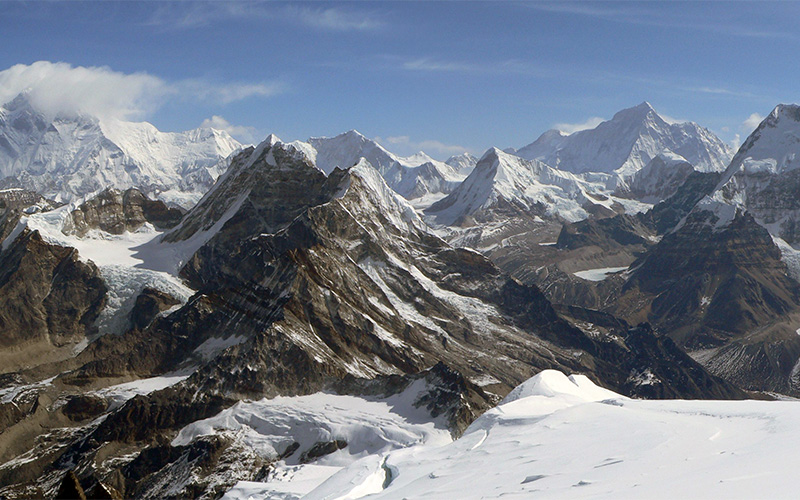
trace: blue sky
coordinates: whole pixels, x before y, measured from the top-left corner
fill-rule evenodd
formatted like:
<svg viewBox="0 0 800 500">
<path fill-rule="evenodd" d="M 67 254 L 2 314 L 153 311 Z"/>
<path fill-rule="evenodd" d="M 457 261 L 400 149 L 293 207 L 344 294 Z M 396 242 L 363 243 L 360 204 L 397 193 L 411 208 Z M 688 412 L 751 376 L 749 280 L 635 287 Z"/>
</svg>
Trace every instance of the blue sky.
<svg viewBox="0 0 800 500">
<path fill-rule="evenodd" d="M 33 82 L 42 85 L 41 98 L 54 107 L 80 108 L 130 119 L 145 119 L 163 130 L 184 130 L 211 122 L 246 140 L 257 141 L 272 132 L 287 140 L 335 134 L 354 128 L 402 155 L 422 149 L 441 159 L 465 149 L 477 154 L 491 146 L 522 147 L 553 126 L 571 130 L 647 100 L 661 113 L 675 119 L 697 121 L 728 141 L 743 140 L 758 120 L 780 102 L 799 102 L 800 67 L 795 59 L 800 50 L 800 2 L 357 2 L 347 3 L 211 2 L 4 2 L 0 2 L 0 25 L 4 48 L 0 53 L 0 99 Z"/>
</svg>

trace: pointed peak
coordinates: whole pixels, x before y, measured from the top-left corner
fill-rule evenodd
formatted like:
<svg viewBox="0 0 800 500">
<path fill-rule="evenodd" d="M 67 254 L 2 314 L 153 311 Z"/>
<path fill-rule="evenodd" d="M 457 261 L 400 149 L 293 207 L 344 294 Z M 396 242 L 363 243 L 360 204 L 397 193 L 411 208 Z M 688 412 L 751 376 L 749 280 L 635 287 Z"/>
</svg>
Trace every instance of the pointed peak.
<svg viewBox="0 0 800 500">
<path fill-rule="evenodd" d="M 538 140 L 567 137 L 571 134 L 564 131 L 557 129 L 549 129 L 542 134 Z"/>
<path fill-rule="evenodd" d="M 504 156 L 509 154 L 500 149 L 496 147 L 491 147 L 486 151 L 478 161 L 478 164 L 484 164 L 488 162 L 494 163 Z"/>
<path fill-rule="evenodd" d="M 650 103 L 645 101 L 633 107 L 621 110 L 615 114 L 612 120 L 616 121 L 627 120 L 639 120 L 643 119 L 652 113 L 657 115 L 657 113 Z"/>
<path fill-rule="evenodd" d="M 276 135 L 274 134 L 270 134 L 265 140 L 264 142 L 269 146 L 273 146 L 278 143 L 282 142 L 280 138 Z"/>
<path fill-rule="evenodd" d="M 30 90 L 24 90 L 17 95 L 14 99 L 3 104 L 2 107 L 9 111 L 15 111 L 20 109 L 27 108 L 32 110 L 33 108 L 30 97 Z"/>
<path fill-rule="evenodd" d="M 352 137 L 367 138 L 357 130 L 355 129 L 351 129 L 346 132 L 341 135 Z"/>
<path fill-rule="evenodd" d="M 773 110 L 769 116 L 775 120 L 779 119 L 783 117 L 796 121 L 800 122 L 800 105 L 794 104 L 778 104 Z"/>
</svg>

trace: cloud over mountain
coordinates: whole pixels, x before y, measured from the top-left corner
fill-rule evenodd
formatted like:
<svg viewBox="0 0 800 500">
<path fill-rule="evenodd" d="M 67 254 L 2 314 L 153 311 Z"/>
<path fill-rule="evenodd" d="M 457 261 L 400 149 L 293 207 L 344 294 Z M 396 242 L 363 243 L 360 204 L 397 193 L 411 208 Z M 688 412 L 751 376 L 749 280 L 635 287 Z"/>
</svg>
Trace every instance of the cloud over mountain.
<svg viewBox="0 0 800 500">
<path fill-rule="evenodd" d="M 139 119 L 158 109 L 168 98 L 185 98 L 226 104 L 252 97 L 268 97 L 282 92 L 284 88 L 280 82 L 229 82 L 217 83 L 199 79 L 168 81 L 145 72 L 127 73 L 115 71 L 108 67 L 83 67 L 61 62 L 38 61 L 29 65 L 18 64 L 0 72 L 0 103 L 8 102 L 21 92 L 28 92 L 31 103 L 47 115 L 86 113 L 103 118 Z"/>
</svg>

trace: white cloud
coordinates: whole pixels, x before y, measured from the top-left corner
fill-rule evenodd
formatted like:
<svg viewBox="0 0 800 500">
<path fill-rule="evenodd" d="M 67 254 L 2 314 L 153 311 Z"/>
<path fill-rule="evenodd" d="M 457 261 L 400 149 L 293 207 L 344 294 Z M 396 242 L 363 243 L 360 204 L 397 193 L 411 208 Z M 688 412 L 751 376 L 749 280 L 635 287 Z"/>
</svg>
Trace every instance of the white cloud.
<svg viewBox="0 0 800 500">
<path fill-rule="evenodd" d="M 170 93 L 170 87 L 164 80 L 146 73 L 126 74 L 113 71 L 106 67 L 73 67 L 66 63 L 53 63 L 45 61 L 40 61 L 29 65 L 19 64 L 0 72 L 0 103 L 6 103 L 24 91 L 28 91 L 32 104 L 46 114 L 53 115 L 60 113 L 73 114 L 83 112 L 103 117 L 130 118 L 140 116 L 154 110 L 165 96 Z"/>
<path fill-rule="evenodd" d="M 304 7 L 302 8 L 290 7 L 285 12 L 291 17 L 293 17 L 305 25 L 311 27 L 335 31 L 373 31 L 379 29 L 384 26 L 384 22 L 377 17 L 374 13 L 361 11 L 349 10 L 345 10 L 338 8 L 314 8 Z"/>
<path fill-rule="evenodd" d="M 583 130 L 592 129 L 596 127 L 601 123 L 605 121 L 605 119 L 598 117 L 589 117 L 585 122 L 572 124 L 566 123 L 557 123 L 552 127 L 556 129 L 568 134 L 571 134 Z"/>
<path fill-rule="evenodd" d="M 244 143 L 255 143 L 258 132 L 255 127 L 234 125 L 220 115 L 214 115 L 210 118 L 206 118 L 200 125 L 200 128 L 211 128 L 224 131 Z"/>
<path fill-rule="evenodd" d="M 214 83 L 199 79 L 170 82 L 146 73 L 125 74 L 106 67 L 74 67 L 68 63 L 41 61 L 29 65 L 19 64 L 0 72 L 0 104 L 7 102 L 26 90 L 33 105 L 47 115 L 87 113 L 101 118 L 140 119 L 156 110 L 169 98 L 193 99 L 222 104 L 226 104 L 250 97 L 268 97 L 284 91 L 284 85 L 278 82 L 244 83 L 236 82 Z"/>
<path fill-rule="evenodd" d="M 731 146 L 735 151 L 738 150 L 741 144 L 741 138 L 740 134 L 736 133 L 731 141 Z"/>
<path fill-rule="evenodd" d="M 293 5 L 282 6 L 268 1 L 245 2 L 223 1 L 204 2 L 169 2 L 161 4 L 153 13 L 147 24 L 172 28 L 196 28 L 208 26 L 220 21 L 229 19 L 240 20 L 277 20 L 283 22 L 289 22 L 324 31 L 374 31 L 384 27 L 386 23 L 381 19 L 381 15 L 373 11 L 337 7 L 323 8 L 301 7 Z"/>
<path fill-rule="evenodd" d="M 763 120 L 765 118 L 758 113 L 752 113 L 742 124 L 742 129 L 748 133 L 752 132 Z"/>
<path fill-rule="evenodd" d="M 404 62 L 402 67 L 407 70 L 418 71 L 451 72 L 474 72 L 483 71 L 480 67 L 475 65 L 457 62 L 438 61 L 430 58 L 421 58 Z"/>
<path fill-rule="evenodd" d="M 388 149 L 393 152 L 402 156 L 408 156 L 423 151 L 431 156 L 445 159 L 453 155 L 472 151 L 468 148 L 458 145 L 454 145 L 446 144 L 436 140 L 428 140 L 414 141 L 408 136 L 395 136 L 386 138 L 376 137 L 373 139 L 379 143 L 385 145 L 389 145 Z"/>
</svg>

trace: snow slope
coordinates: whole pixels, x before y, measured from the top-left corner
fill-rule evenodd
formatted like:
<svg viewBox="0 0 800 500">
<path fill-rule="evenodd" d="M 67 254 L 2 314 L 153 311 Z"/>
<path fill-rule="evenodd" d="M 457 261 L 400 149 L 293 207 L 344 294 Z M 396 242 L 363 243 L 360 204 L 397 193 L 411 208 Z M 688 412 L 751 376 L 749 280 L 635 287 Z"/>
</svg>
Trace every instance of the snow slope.
<svg viewBox="0 0 800 500">
<path fill-rule="evenodd" d="M 159 132 L 152 124 L 98 119 L 88 115 L 47 117 L 32 107 L 24 93 L 0 107 L 0 176 L 3 185 L 25 187 L 57 201 L 69 202 L 108 187 L 122 189 L 137 187 L 147 195 L 190 208 L 226 168 L 225 159 L 242 146 L 224 131 L 204 128 L 178 133 Z"/>
<path fill-rule="evenodd" d="M 796 494 L 795 468 L 796 450 L 800 443 L 800 402 L 737 401 L 632 400 L 596 386 L 588 378 L 546 370 L 519 386 L 498 406 L 477 419 L 459 440 L 440 446 L 423 444 L 364 458 L 326 480 L 300 498 L 310 500 L 360 498 L 369 492 L 371 499 L 578 498 L 794 498 Z"/>
<path fill-rule="evenodd" d="M 620 111 L 610 120 L 603 122 L 593 129 L 584 130 L 567 135 L 562 132 L 553 130 L 546 132 L 534 142 L 518 150 L 516 154 L 527 159 L 535 159 L 560 169 L 576 173 L 595 171 L 610 173 L 614 172 L 624 179 L 628 179 L 660 153 L 670 153 L 682 156 L 699 171 L 723 171 L 730 161 L 733 152 L 730 147 L 709 131 L 692 122 L 680 123 L 670 123 L 657 113 L 649 103 L 644 102 L 636 106 Z"/>
<path fill-rule="evenodd" d="M 261 498 L 295 498 L 306 493 L 337 472 L 361 460 L 370 461 L 393 451 L 416 446 L 435 447 L 450 443 L 452 439 L 445 422 L 430 417 L 426 410 L 414 407 L 415 401 L 426 389 L 425 381 L 418 380 L 401 393 L 387 398 L 349 396 L 324 393 L 295 397 L 279 397 L 250 402 L 241 402 L 211 418 L 193 423 L 182 429 L 173 441 L 172 445 L 186 445 L 201 436 L 220 433 L 233 436 L 261 456 L 273 460 L 283 455 L 271 472 L 268 483 L 241 483 L 226 495 L 228 499 L 247 498 L 256 493 Z M 333 442 L 335 439 L 347 445 L 308 464 L 302 458 L 315 444 Z M 294 443 L 300 444 L 293 452 L 286 453 Z"/>
</svg>

